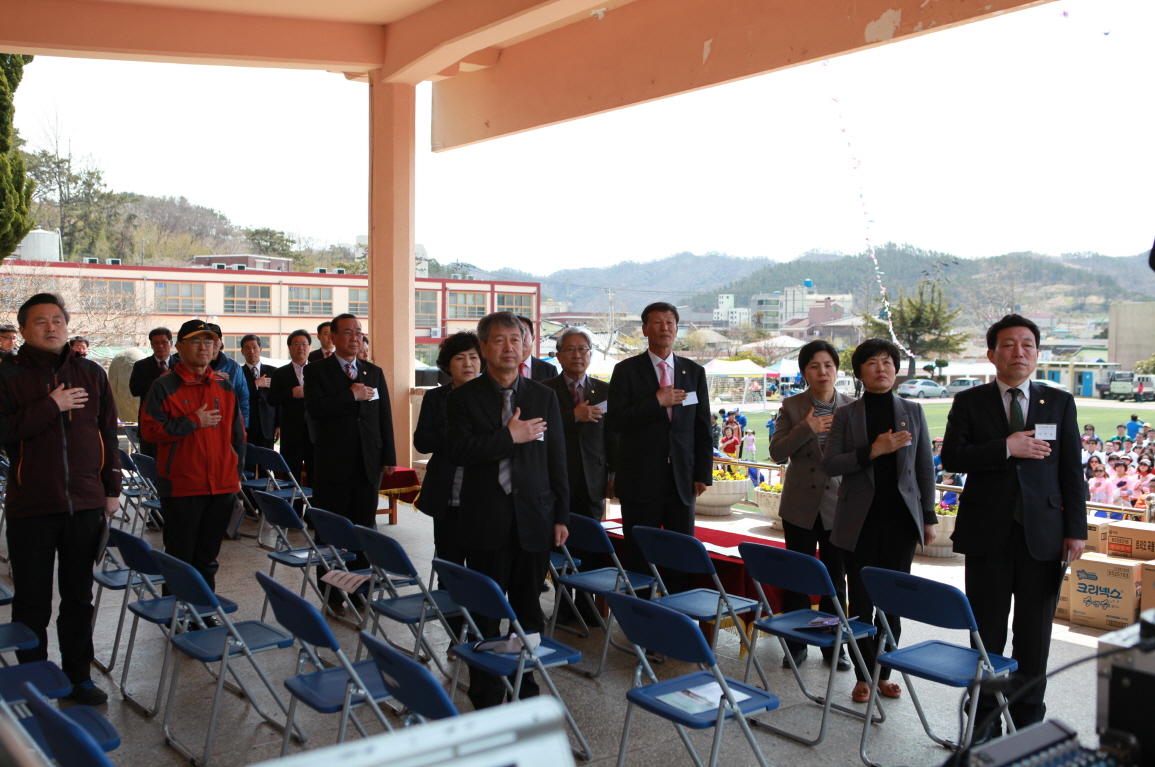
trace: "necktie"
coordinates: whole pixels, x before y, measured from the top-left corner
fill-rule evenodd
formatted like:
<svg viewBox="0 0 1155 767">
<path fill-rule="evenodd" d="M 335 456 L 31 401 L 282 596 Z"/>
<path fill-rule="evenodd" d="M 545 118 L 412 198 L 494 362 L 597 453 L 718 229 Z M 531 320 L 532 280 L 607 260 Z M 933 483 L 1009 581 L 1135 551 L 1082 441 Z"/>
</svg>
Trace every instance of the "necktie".
<svg viewBox="0 0 1155 767">
<path fill-rule="evenodd" d="M 328 350 L 323 350 L 323 356 L 324 358 L 328 358 L 332 353 L 332 351 Z"/>
<path fill-rule="evenodd" d="M 1022 392 L 1017 388 L 1011 388 L 1007 391 L 1011 398 L 1009 420 L 1011 434 L 1024 430 L 1025 421 L 1019 397 Z M 1017 493 L 1014 514 L 1014 518 L 1016 522 L 1022 523 L 1022 492 L 1020 486 Z"/>
<path fill-rule="evenodd" d="M 660 380 L 660 387 L 666 387 L 672 384 L 671 376 L 668 364 L 663 361 L 658 363 L 661 371 Z M 672 421 L 673 413 L 673 407 L 666 408 L 669 420 Z"/>
<path fill-rule="evenodd" d="M 520 375 L 527 378 L 531 377 L 530 372 L 530 367 L 527 362 L 523 362 L 520 366 Z"/>
<path fill-rule="evenodd" d="M 167 360 L 158 360 L 159 366 L 162 373 L 168 370 Z"/>
<path fill-rule="evenodd" d="M 352 379 L 356 379 L 356 374 L 354 370 L 353 363 L 349 362 L 345 364 L 345 371 L 348 376 Z"/>
<path fill-rule="evenodd" d="M 575 407 L 581 404 L 582 399 L 581 392 L 581 387 L 579 386 L 579 382 L 575 381 L 571 383 L 571 391 Z"/>
<path fill-rule="evenodd" d="M 506 495 L 511 493 L 512 489 L 511 478 L 511 463 L 510 459 L 506 458 L 499 461 L 499 471 L 498 475 L 499 483 Z M 513 388 L 502 388 L 501 393 L 503 397 L 502 422 L 503 427 L 507 425 L 512 415 L 512 400 Z"/>
<path fill-rule="evenodd" d="M 260 378 L 259 366 L 253 365 L 251 368 L 251 372 L 254 379 Z"/>
</svg>

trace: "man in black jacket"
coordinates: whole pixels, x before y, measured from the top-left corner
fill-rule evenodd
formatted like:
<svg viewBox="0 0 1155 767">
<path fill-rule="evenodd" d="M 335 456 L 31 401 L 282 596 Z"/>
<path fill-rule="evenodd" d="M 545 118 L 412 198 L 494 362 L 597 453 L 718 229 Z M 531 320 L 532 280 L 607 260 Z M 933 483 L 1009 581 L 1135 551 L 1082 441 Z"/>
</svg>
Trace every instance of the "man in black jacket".
<svg viewBox="0 0 1155 767">
<path fill-rule="evenodd" d="M 382 473 L 391 474 L 397 464 L 389 393 L 383 371 L 372 363 L 357 359 L 363 334 L 359 320 L 353 314 L 341 314 L 334 318 L 331 325 L 334 353 L 328 358 L 309 364 L 305 369 L 305 405 L 314 427 L 314 477 L 312 504 L 318 508 L 345 516 L 356 525 L 375 528 Z M 336 589 L 332 589 L 329 598 L 334 611 L 340 613 L 343 600 Z M 351 569 L 368 568 L 368 561 L 361 555 L 350 564 Z"/>
<path fill-rule="evenodd" d="M 0 362 L 16 356 L 15 346 L 17 338 L 17 329 L 13 325 L 0 325 Z"/>
<path fill-rule="evenodd" d="M 451 464 L 464 467 L 457 530 L 469 568 L 491 577 L 508 595 L 510 604 L 526 632 L 540 631 L 545 625 L 538 599 L 551 547 L 563 544 L 568 536 L 569 499 L 564 438 L 557 398 L 550 389 L 518 374 L 524 340 L 522 325 L 513 313 L 499 312 L 485 316 L 478 324 L 478 336 L 488 372 L 457 387 L 448 396 L 448 451 Z M 499 678 L 471 671 L 470 698 L 476 709 L 501 703 L 505 690 Z M 479 629 L 488 637 L 496 636 L 500 621 L 478 620 Z M 523 680 L 522 697 L 536 694 L 537 685 L 531 676 Z"/>
<path fill-rule="evenodd" d="M 673 355 L 673 344 L 677 334 L 679 318 L 676 307 L 661 301 L 647 306 L 642 313 L 642 330 L 650 345 L 646 353 L 624 360 L 615 367 L 609 387 L 608 427 L 618 438 L 615 492 L 621 503 L 628 569 L 648 573 L 648 566 L 632 537 L 632 528 L 638 525 L 658 527 L 693 535 L 695 499 L 712 483 L 713 460 L 708 391 L 704 369 L 695 362 Z M 686 580 L 676 575 L 667 585 L 677 592 Z"/>
<path fill-rule="evenodd" d="M 313 445 L 307 422 L 304 394 L 304 374 L 312 338 L 306 330 L 301 329 L 291 332 L 288 338 L 288 347 L 291 360 L 290 364 L 280 367 L 270 376 L 269 403 L 278 408 L 280 452 L 297 481 L 304 486 L 311 485 L 313 477 Z"/>
<path fill-rule="evenodd" d="M 140 422 L 140 415 L 149 389 L 155 380 L 172 369 L 180 361 L 178 356 L 172 354 L 172 333 L 167 327 L 158 327 L 149 332 L 149 343 L 153 350 L 153 355 L 137 361 L 133 366 L 129 383 L 130 393 L 140 401 L 136 418 L 138 425 Z M 145 441 L 141 438 L 140 451 L 146 455 L 155 459 L 157 455 L 157 445 Z"/>
<path fill-rule="evenodd" d="M 67 345 L 69 314 L 60 295 L 41 293 L 27 300 L 18 311 L 18 323 L 25 342 L 15 358 L 0 365 L 0 438 L 12 463 L 6 491 L 7 538 L 15 593 L 11 620 L 27 625 L 40 640 L 36 647 L 16 652 L 21 663 L 48 659 L 47 629 L 51 618 L 53 569 L 57 563 L 60 600 L 57 624 L 62 669 L 72 685 L 71 699 L 93 706 L 106 702 L 108 696 L 91 681 L 89 667 L 93 658 L 92 629 L 93 560 L 109 517 L 117 511 L 122 483 L 117 451 L 117 408 L 102 367 L 75 354 Z"/>
<path fill-rule="evenodd" d="M 536 348 L 536 336 L 534 322 L 527 317 L 517 315 L 525 330 L 525 340 L 522 346 L 522 359 L 518 370 L 522 376 L 541 382 L 557 376 L 557 370 L 552 364 L 541 359 L 536 358 L 533 354 Z"/>
<path fill-rule="evenodd" d="M 1011 313 L 987 329 L 988 358 L 996 366 L 997 381 L 959 392 L 949 413 L 942 453 L 943 470 L 968 474 L 965 490 L 961 495 L 953 543 L 955 550 L 966 555 L 965 586 L 985 648 L 992 653 L 1003 653 L 1013 596 L 1013 657 L 1027 680 L 1046 672 L 1052 624 L 1066 562 L 1080 558 L 1086 544 L 1086 506 L 1075 400 L 1069 393 L 1030 382 L 1037 363 L 1039 330 L 1031 320 Z M 1008 709 L 1017 729 L 1044 720 L 1045 681 Z M 980 699 L 977 727 L 996 704 L 991 696 Z M 1001 722 L 996 720 L 991 728 L 974 736 L 980 741 L 1001 733 Z"/>
<path fill-rule="evenodd" d="M 320 323 L 317 327 L 317 339 L 321 346 L 320 348 L 312 351 L 308 354 L 308 362 L 316 362 L 328 358 L 333 354 L 335 349 L 331 335 L 331 321 L 327 321 Z"/>
<path fill-rule="evenodd" d="M 277 438 L 277 409 L 269 400 L 271 389 L 271 376 L 278 368 L 274 366 L 261 364 L 261 342 L 259 337 L 249 333 L 242 338 L 241 350 L 246 362 L 242 370 L 249 394 L 250 410 L 250 420 L 247 433 L 247 442 L 258 447 L 272 448 Z"/>
</svg>

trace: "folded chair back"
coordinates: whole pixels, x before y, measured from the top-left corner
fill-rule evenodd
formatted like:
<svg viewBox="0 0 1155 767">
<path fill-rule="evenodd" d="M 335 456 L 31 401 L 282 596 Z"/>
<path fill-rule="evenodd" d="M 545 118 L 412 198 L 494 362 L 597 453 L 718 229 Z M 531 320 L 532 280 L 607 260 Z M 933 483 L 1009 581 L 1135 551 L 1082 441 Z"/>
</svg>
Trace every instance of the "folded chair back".
<svg viewBox="0 0 1155 767">
<path fill-rule="evenodd" d="M 157 479 L 157 471 L 155 459 L 140 452 L 134 454 L 133 460 L 136 472 L 151 484 L 155 486 Z"/>
<path fill-rule="evenodd" d="M 255 575 L 258 582 L 267 595 L 276 619 L 283 627 L 300 640 L 312 646 L 336 651 L 341 647 L 339 642 L 320 613 L 312 604 L 265 573 L 258 570 Z"/>
<path fill-rule="evenodd" d="M 354 530 L 354 526 L 350 520 L 337 514 L 314 507 L 309 507 L 305 512 L 308 518 L 312 521 L 318 536 L 328 545 L 334 546 L 339 549 L 356 552 L 361 551 L 361 544 Z"/>
<path fill-rule="evenodd" d="M 453 563 L 439 559 L 433 559 L 433 565 L 440 583 L 450 594 L 455 603 L 470 612 L 496 619 L 516 620 L 516 616 L 498 585 L 489 577 Z"/>
<path fill-rule="evenodd" d="M 455 717 L 459 713 L 438 680 L 423 666 L 370 633 L 363 630 L 361 638 L 377 668 L 387 691 L 411 711 L 428 720 L 434 720 Z"/>
<path fill-rule="evenodd" d="M 605 594 L 606 601 L 629 641 L 638 646 L 682 662 L 713 665 L 716 659 L 697 624 L 687 616 L 658 604 L 621 593 Z"/>
<path fill-rule="evenodd" d="M 968 600 L 964 593 L 956 587 L 908 574 L 880 568 L 867 567 L 862 569 L 862 580 L 876 607 L 885 613 L 915 620 L 942 628 L 977 631 L 977 625 Z"/>
<path fill-rule="evenodd" d="M 261 491 L 255 491 L 254 496 L 258 507 L 268 523 L 286 530 L 299 530 L 304 529 L 305 525 L 290 503 L 285 499 L 272 494 Z"/>
<path fill-rule="evenodd" d="M 591 518 L 577 514 L 572 514 L 568 525 L 569 535 L 566 543 L 568 547 L 595 554 L 609 554 L 614 552 L 613 547 L 605 530 L 599 522 Z"/>
<path fill-rule="evenodd" d="M 220 604 L 216 596 L 208 586 L 202 575 L 190 565 L 164 552 L 152 550 L 150 554 L 164 578 L 169 589 L 177 599 L 187 603 L 204 607 L 218 608 Z"/>
<path fill-rule="evenodd" d="M 115 546 L 119 551 L 123 564 L 134 572 L 154 578 L 159 577 L 161 572 L 155 561 L 150 555 L 153 550 L 149 544 L 142 539 L 116 528 L 109 528 L 109 546 Z"/>
<path fill-rule="evenodd" d="M 355 526 L 354 531 L 359 541 L 362 550 L 371 564 L 389 573 L 415 579 L 419 575 L 404 549 L 397 541 L 378 531 L 364 526 Z"/>
<path fill-rule="evenodd" d="M 255 465 L 268 472 L 289 474 L 290 470 L 282 456 L 277 452 L 271 449 L 259 447 L 251 444 L 246 444 L 245 461 L 247 465 Z"/>
<path fill-rule="evenodd" d="M 658 528 L 639 526 L 632 528 L 631 533 L 646 559 L 652 565 L 686 573 L 711 574 L 715 572 L 714 567 L 704 546 L 695 537 Z"/>
<path fill-rule="evenodd" d="M 32 713 L 51 751 L 51 755 L 58 764 L 70 767 L 113 767 L 112 763 L 105 755 L 98 743 L 78 724 L 67 717 L 54 707 L 47 703 L 34 685 L 28 681 L 21 685 L 24 696 L 24 703 Z"/>
<path fill-rule="evenodd" d="M 118 455 L 122 469 L 134 473 L 139 473 L 132 458 L 128 452 L 122 449 L 118 449 Z"/>
<path fill-rule="evenodd" d="M 751 578 L 756 582 L 803 594 L 814 594 L 835 597 L 835 589 L 824 564 L 816 557 L 768 545 L 742 541 L 738 546 L 740 554 Z"/>
</svg>

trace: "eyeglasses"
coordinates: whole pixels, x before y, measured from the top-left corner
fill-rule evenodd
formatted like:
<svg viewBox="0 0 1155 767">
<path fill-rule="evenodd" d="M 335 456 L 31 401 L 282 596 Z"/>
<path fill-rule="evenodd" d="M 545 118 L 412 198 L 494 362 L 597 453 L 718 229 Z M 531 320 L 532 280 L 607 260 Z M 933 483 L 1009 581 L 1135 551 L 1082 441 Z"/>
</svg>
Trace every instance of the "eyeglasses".
<svg viewBox="0 0 1155 767">
<path fill-rule="evenodd" d="M 194 348 L 211 347 L 215 344 L 215 340 L 211 339 L 196 338 L 184 341 Z"/>
<path fill-rule="evenodd" d="M 336 333 L 332 333 L 332 335 L 339 335 L 351 338 L 359 339 L 364 336 L 363 332 L 357 331 L 347 330 L 345 331 L 341 331 Z"/>
<path fill-rule="evenodd" d="M 584 355 L 591 353 L 591 348 L 583 346 L 569 346 L 571 347 L 566 347 L 560 350 L 560 353 L 567 353 L 571 354 L 575 353 Z"/>
<path fill-rule="evenodd" d="M 296 347 L 301 348 L 308 348 L 311 344 L 307 342 L 295 342 L 288 344 L 290 348 Z"/>
</svg>

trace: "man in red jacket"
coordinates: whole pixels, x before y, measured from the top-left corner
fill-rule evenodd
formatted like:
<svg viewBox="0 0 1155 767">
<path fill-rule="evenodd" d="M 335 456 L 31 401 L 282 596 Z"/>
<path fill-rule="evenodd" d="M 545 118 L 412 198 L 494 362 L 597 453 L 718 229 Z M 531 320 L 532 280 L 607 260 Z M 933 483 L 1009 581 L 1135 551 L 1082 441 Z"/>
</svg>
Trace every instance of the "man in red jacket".
<svg viewBox="0 0 1155 767">
<path fill-rule="evenodd" d="M 209 368 L 219 336 L 208 324 L 198 319 L 184 322 L 176 338 L 180 361 L 169 374 L 156 379 L 147 394 L 141 420 L 142 439 L 158 444 L 157 483 L 164 519 L 163 539 L 166 553 L 192 565 L 204 577 L 209 587 L 215 590 L 216 560 L 232 511 L 235 494 L 239 491 L 245 448 L 244 421 L 233 390 L 234 383 Z"/>
<path fill-rule="evenodd" d="M 62 668 L 72 684 L 71 698 L 87 705 L 106 703 L 107 695 L 90 680 L 89 669 L 93 656 L 92 631 L 92 573 L 106 521 L 118 509 L 121 483 L 117 449 L 117 409 L 104 371 L 95 363 L 82 358 L 67 347 L 70 316 L 60 295 L 41 293 L 29 298 L 17 312 L 18 325 L 25 342 L 16 355 L 0 366 L 0 438 L 11 460 L 6 502 L 7 536 L 15 593 L 11 620 L 27 625 L 39 638 L 38 647 L 16 652 L 20 663 L 47 660 L 47 628 L 51 618 L 53 565 L 58 556 L 60 606 L 57 623 Z"/>
</svg>

